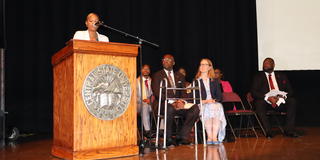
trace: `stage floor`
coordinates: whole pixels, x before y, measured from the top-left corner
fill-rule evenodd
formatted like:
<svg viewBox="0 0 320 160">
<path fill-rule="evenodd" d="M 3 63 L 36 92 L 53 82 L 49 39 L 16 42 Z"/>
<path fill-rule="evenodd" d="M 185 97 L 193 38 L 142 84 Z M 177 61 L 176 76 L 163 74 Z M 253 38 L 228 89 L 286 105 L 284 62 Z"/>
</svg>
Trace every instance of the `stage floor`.
<svg viewBox="0 0 320 160">
<path fill-rule="evenodd" d="M 228 142 L 221 145 L 212 145 L 205 147 L 202 145 L 187 145 L 171 147 L 166 150 L 153 150 L 146 148 L 144 156 L 137 156 L 122 158 L 118 158 L 115 160 L 135 160 L 139 159 L 144 160 L 151 160 L 155 159 L 160 160 L 191 160 L 195 159 L 204 160 L 217 160 L 226 158 L 230 160 L 277 160 L 281 159 L 300 160 L 320 160 L 320 128 L 298 128 L 305 133 L 304 136 L 297 138 L 289 138 L 278 135 L 271 139 L 267 139 L 264 137 L 254 138 L 256 137 L 244 138 L 240 138 L 233 142 Z M 0 150 L 0 160 L 60 160 L 54 157 L 50 154 L 52 140 L 47 138 L 41 138 L 39 139 L 27 140 L 17 143 L 10 143 L 5 147 Z"/>
</svg>

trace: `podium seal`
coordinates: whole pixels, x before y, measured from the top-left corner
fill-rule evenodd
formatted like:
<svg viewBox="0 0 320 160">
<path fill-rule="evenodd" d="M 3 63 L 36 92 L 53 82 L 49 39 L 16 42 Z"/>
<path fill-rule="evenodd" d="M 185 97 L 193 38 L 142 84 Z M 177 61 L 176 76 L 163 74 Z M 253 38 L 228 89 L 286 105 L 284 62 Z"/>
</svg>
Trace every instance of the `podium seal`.
<svg viewBox="0 0 320 160">
<path fill-rule="evenodd" d="M 99 119 L 104 120 L 112 120 L 117 118 L 121 116 L 127 109 L 130 102 L 131 96 L 131 89 L 129 80 L 126 74 L 122 70 L 115 66 L 111 65 L 104 64 L 97 67 L 92 70 L 86 77 L 83 84 L 82 91 L 82 97 L 85 105 L 88 111 L 94 116 Z"/>
</svg>

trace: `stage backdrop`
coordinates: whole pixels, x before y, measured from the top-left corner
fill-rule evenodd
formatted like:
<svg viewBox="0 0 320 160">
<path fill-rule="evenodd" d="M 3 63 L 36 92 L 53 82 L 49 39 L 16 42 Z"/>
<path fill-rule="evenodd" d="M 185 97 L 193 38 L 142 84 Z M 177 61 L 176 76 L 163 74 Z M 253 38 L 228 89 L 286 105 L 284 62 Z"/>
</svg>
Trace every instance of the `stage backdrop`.
<svg viewBox="0 0 320 160">
<path fill-rule="evenodd" d="M 224 71 L 225 79 L 230 81 L 236 91 L 242 95 L 248 91 L 253 74 L 258 70 L 257 61 L 257 38 L 256 7 L 255 0 L 240 1 L 236 0 L 199 0 L 195 1 L 187 0 L 121 0 L 113 1 L 93 0 L 89 1 L 85 0 L 35 0 L 31 1 L 23 0 L 7 0 L 6 5 L 7 43 L 6 62 L 7 72 L 6 76 L 7 98 L 8 126 L 16 126 L 24 132 L 52 132 L 52 67 L 50 62 L 51 56 L 61 48 L 65 46 L 65 42 L 71 39 L 75 31 L 85 29 L 84 21 L 88 12 L 96 12 L 106 24 L 159 44 L 162 47 L 158 49 L 143 45 L 143 62 L 151 65 L 153 72 L 161 68 L 161 56 L 165 53 L 170 53 L 174 55 L 176 60 L 176 67 L 185 67 L 188 73 L 187 78 L 190 82 L 196 73 L 200 58 L 209 58 L 213 60 L 214 66 L 220 68 Z M 310 81 L 314 83 L 319 82 L 319 71 L 312 71 L 308 72 L 288 72 L 289 76 L 298 94 L 299 107 L 298 123 L 305 125 L 320 124 L 315 114 L 320 108 L 315 106 L 316 87 Z M 99 32 L 106 35 L 114 42 L 137 43 L 132 40 L 106 29 L 100 28 Z"/>
<path fill-rule="evenodd" d="M 320 0 L 314 0 L 257 0 L 257 16 L 259 56 L 259 69 L 262 69 L 262 65 L 264 57 L 273 57 L 278 62 L 277 69 L 282 70 L 320 70 L 320 62 L 319 64 L 320 56 L 320 17 L 318 16 L 320 13 L 319 6 L 320 8 Z"/>
</svg>

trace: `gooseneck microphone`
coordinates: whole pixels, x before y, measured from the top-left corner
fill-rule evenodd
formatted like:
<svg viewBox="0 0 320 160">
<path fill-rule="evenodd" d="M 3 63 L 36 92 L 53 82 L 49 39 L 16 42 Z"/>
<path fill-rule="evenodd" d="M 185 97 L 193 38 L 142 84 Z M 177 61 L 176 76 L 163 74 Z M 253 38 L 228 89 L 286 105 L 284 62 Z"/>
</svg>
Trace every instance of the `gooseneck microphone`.
<svg viewBox="0 0 320 160">
<path fill-rule="evenodd" d="M 96 27 L 103 25 L 105 23 L 103 21 L 99 21 L 95 23 L 94 26 L 98 26 Z"/>
</svg>

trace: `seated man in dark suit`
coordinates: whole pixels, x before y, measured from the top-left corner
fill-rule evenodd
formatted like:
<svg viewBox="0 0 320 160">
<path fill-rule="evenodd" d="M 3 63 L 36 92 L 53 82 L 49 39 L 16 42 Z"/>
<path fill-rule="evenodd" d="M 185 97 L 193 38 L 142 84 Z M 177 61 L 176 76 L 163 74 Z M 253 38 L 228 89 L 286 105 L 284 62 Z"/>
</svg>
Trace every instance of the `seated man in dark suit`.
<svg viewBox="0 0 320 160">
<path fill-rule="evenodd" d="M 172 100 L 168 102 L 167 113 L 167 142 L 168 146 L 174 144 L 172 137 L 172 125 L 174 121 L 174 116 L 179 115 L 184 117 L 184 122 L 182 127 L 176 138 L 179 144 L 189 144 L 188 137 L 191 130 L 195 122 L 199 116 L 199 106 L 195 105 L 189 109 L 183 109 L 185 104 L 184 100 L 178 100 L 174 101 Z M 177 72 L 173 72 L 173 67 L 175 63 L 173 55 L 167 54 L 163 56 L 162 63 L 163 69 L 153 74 L 152 79 L 153 80 L 151 86 L 152 86 L 152 90 L 155 96 L 155 100 L 154 104 L 158 104 L 159 100 L 160 83 L 162 80 L 167 79 L 168 87 L 185 88 L 184 83 L 185 85 L 185 78 L 181 73 Z M 187 97 L 186 92 L 181 90 L 168 90 L 167 96 L 171 98 L 180 98 Z M 162 105 L 161 113 L 164 114 L 164 108 L 165 90 L 163 90 L 162 95 Z"/>
<path fill-rule="evenodd" d="M 259 72 L 254 78 L 251 90 L 252 95 L 254 99 L 254 104 L 256 112 L 261 120 L 264 127 L 266 131 L 266 138 L 272 138 L 273 136 L 271 132 L 271 127 L 269 122 L 267 118 L 266 112 L 271 109 L 273 109 L 277 111 L 281 111 L 286 110 L 287 113 L 285 131 L 285 135 L 289 137 L 298 137 L 298 134 L 294 130 L 295 125 L 296 107 L 296 100 L 292 97 L 293 93 L 292 87 L 291 87 L 290 83 L 285 74 L 278 72 L 274 72 L 275 64 L 273 58 L 266 58 L 263 63 L 263 72 Z M 283 91 L 287 93 L 286 98 L 284 98 L 281 96 L 272 96 L 266 97 L 265 94 L 272 90 Z M 285 103 L 280 104 L 279 101 L 285 100 Z"/>
</svg>

